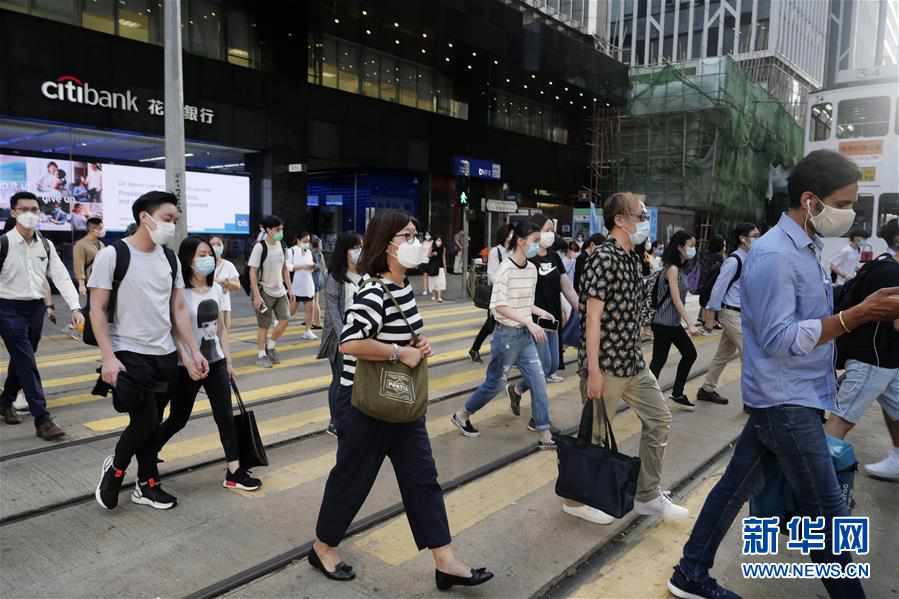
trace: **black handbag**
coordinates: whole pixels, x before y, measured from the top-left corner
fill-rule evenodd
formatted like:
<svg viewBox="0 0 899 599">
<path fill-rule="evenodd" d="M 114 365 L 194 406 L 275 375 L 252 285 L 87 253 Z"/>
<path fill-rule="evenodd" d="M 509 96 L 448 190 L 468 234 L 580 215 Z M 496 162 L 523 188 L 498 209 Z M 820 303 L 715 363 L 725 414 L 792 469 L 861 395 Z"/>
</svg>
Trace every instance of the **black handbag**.
<svg viewBox="0 0 899 599">
<path fill-rule="evenodd" d="M 476 284 L 473 299 L 474 304 L 477 308 L 484 309 L 489 309 L 492 293 L 493 286 L 488 277 L 486 276 L 479 279 Z"/>
<path fill-rule="evenodd" d="M 557 495 L 598 509 L 616 518 L 621 518 L 633 509 L 640 464 L 640 458 L 619 453 L 613 431 L 605 409 L 605 402 L 599 399 L 607 432 L 602 446 L 592 444 L 593 400 L 587 400 L 584 405 L 577 437 L 561 436 L 557 437 L 559 474 L 555 489 Z"/>
<path fill-rule="evenodd" d="M 234 380 L 232 378 L 231 387 L 236 397 L 240 413 L 234 416 L 234 425 L 238 440 L 240 466 L 245 469 L 261 466 L 268 466 L 269 464 L 264 445 L 260 436 L 253 411 L 246 410 L 239 391 Z"/>
</svg>

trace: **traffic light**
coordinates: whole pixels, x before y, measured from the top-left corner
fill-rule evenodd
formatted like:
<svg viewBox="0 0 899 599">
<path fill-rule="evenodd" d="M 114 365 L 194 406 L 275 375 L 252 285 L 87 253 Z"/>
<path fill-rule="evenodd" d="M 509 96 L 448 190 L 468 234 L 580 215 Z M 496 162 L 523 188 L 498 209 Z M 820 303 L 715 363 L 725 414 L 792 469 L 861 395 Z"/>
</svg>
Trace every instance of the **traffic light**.
<svg viewBox="0 0 899 599">
<path fill-rule="evenodd" d="M 461 207 L 466 208 L 469 204 L 470 197 L 469 184 L 469 177 L 465 175 L 459 175 L 456 179 L 456 192 L 458 201 Z"/>
</svg>

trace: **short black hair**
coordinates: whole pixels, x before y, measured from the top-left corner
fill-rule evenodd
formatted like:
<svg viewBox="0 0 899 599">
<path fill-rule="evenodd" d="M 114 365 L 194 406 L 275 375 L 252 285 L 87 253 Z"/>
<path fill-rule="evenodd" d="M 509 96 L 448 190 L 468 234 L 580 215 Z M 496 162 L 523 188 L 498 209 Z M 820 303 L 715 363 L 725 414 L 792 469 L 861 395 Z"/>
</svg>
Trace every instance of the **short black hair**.
<svg viewBox="0 0 899 599">
<path fill-rule="evenodd" d="M 589 245 L 598 246 L 606 241 L 606 236 L 601 233 L 595 233 L 589 237 L 582 247 L 583 250 Z"/>
<path fill-rule="evenodd" d="M 101 218 L 97 217 L 91 217 L 86 220 L 86 223 L 88 227 L 89 228 L 93 226 L 102 226 L 103 222 Z"/>
<path fill-rule="evenodd" d="M 680 247 L 685 245 L 689 240 L 694 238 L 694 235 L 684 230 L 679 230 L 673 234 L 665 248 L 662 257 L 663 264 L 668 266 L 673 265 L 679 267 L 684 267 L 685 261 L 679 249 Z"/>
<path fill-rule="evenodd" d="M 140 196 L 132 205 L 132 213 L 135 223 L 140 223 L 139 217 L 142 212 L 146 212 L 151 214 L 164 204 L 171 204 L 178 207 L 178 198 L 173 193 L 164 191 L 150 191 Z"/>
<path fill-rule="evenodd" d="M 18 201 L 23 200 L 33 200 L 40 203 L 38 197 L 34 193 L 27 191 L 21 191 L 12 195 L 10 199 L 10 208 L 15 210 Z"/>
<path fill-rule="evenodd" d="M 857 182 L 860 178 L 860 170 L 854 163 L 837 152 L 829 150 L 817 150 L 810 153 L 796 164 L 789 176 L 788 184 L 790 208 L 800 208 L 802 193 L 809 192 L 813 193 L 822 200 L 837 190 Z"/>
<path fill-rule="evenodd" d="M 718 234 L 713 234 L 710 238 L 708 242 L 708 251 L 714 254 L 722 252 L 725 246 L 725 239 L 722 235 Z"/>
<path fill-rule="evenodd" d="M 58 170 L 59 168 L 58 164 L 54 161 L 51 161 L 47 163 L 47 167 L 45 168 L 49 169 L 50 166 L 55 166 Z"/>
<path fill-rule="evenodd" d="M 878 232 L 879 237 L 886 241 L 888 247 L 892 248 L 896 237 L 899 236 L 899 218 L 893 218 L 883 225 Z"/>
<path fill-rule="evenodd" d="M 264 229 L 269 229 L 276 228 L 283 225 L 283 221 L 278 216 L 274 215 L 266 215 L 261 219 L 260 226 Z"/>
<path fill-rule="evenodd" d="M 861 237 L 865 240 L 868 236 L 867 232 L 863 229 L 859 228 L 854 228 L 846 235 L 850 239 L 857 237 Z"/>
<path fill-rule="evenodd" d="M 735 226 L 733 231 L 736 245 L 740 245 L 740 237 L 748 237 L 751 232 L 758 229 L 758 227 L 755 223 L 742 222 Z"/>
</svg>

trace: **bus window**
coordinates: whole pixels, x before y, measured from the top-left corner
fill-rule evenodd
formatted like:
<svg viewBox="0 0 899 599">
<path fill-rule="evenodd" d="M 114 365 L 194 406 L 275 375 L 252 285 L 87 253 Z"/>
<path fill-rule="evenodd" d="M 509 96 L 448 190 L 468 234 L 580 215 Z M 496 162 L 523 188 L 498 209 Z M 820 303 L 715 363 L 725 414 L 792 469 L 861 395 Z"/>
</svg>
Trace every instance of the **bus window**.
<svg viewBox="0 0 899 599">
<path fill-rule="evenodd" d="M 878 226 L 881 227 L 887 223 L 888 221 L 899 217 L 899 193 L 886 193 L 879 196 L 879 207 Z"/>
<path fill-rule="evenodd" d="M 867 137 L 882 137 L 887 134 L 890 114 L 890 97 L 882 96 L 883 97 L 862 98 L 840 101 L 838 105 L 837 116 L 837 125 L 836 136 L 840 139 Z"/>
<path fill-rule="evenodd" d="M 854 207 L 855 213 L 855 220 L 850 230 L 842 237 L 848 237 L 849 233 L 860 229 L 865 231 L 867 236 L 877 233 L 872 228 L 874 220 L 874 196 L 871 194 L 859 194 L 858 199 Z"/>
<path fill-rule="evenodd" d="M 809 133 L 809 141 L 823 141 L 830 138 L 832 122 L 832 116 L 833 107 L 831 103 L 827 102 L 814 105 L 811 110 L 811 125 Z"/>
</svg>

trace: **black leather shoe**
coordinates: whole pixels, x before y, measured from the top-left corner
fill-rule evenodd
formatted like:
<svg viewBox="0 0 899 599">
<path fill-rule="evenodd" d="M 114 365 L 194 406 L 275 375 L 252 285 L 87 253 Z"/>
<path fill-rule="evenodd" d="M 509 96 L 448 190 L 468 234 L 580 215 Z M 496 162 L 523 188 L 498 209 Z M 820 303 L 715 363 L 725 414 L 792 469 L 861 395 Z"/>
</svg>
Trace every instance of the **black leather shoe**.
<svg viewBox="0 0 899 599">
<path fill-rule="evenodd" d="M 449 590 L 454 586 L 470 586 L 468 587 L 478 586 L 487 582 L 493 578 L 494 574 L 485 568 L 480 568 L 476 569 L 471 569 L 471 577 L 463 577 L 447 574 L 435 569 L 436 586 L 439 590 L 444 591 Z"/>
<path fill-rule="evenodd" d="M 329 572 L 321 561 L 314 549 L 310 551 L 308 559 L 310 564 L 321 572 L 329 579 L 337 581 L 348 581 L 353 580 L 356 576 L 352 567 L 342 561 L 337 565 L 334 572 Z"/>
<path fill-rule="evenodd" d="M 6 424 L 12 425 L 21 423 L 21 419 L 20 419 L 12 405 L 0 407 L 0 416 Z"/>
<path fill-rule="evenodd" d="M 482 359 L 478 350 L 471 349 L 469 352 L 470 359 L 474 362 L 477 363 L 482 363 Z"/>
</svg>

